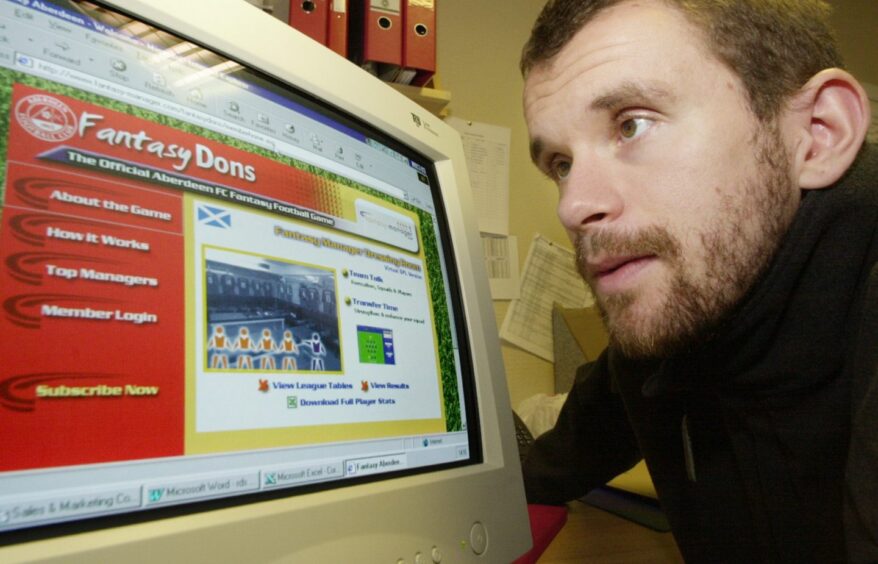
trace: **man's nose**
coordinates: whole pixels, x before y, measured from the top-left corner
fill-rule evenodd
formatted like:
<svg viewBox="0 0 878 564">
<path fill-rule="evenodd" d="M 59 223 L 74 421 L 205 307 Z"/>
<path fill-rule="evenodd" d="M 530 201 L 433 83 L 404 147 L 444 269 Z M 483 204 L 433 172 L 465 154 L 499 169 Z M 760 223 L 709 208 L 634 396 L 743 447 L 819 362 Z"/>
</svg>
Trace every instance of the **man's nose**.
<svg viewBox="0 0 878 564">
<path fill-rule="evenodd" d="M 624 202 L 618 187 L 618 180 L 611 170 L 592 160 L 579 159 L 573 161 L 568 177 L 560 186 L 560 196 L 557 212 L 563 226 L 570 232 L 582 231 L 587 227 L 597 227 L 611 222 L 620 216 L 624 208 Z"/>
</svg>

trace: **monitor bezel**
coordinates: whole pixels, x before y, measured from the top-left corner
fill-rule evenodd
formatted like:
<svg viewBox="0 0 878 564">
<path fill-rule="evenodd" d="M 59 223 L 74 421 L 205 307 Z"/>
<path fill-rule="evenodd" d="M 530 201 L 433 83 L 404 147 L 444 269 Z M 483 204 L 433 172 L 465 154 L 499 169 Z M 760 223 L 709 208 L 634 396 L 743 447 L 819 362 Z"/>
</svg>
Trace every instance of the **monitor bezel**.
<svg viewBox="0 0 878 564">
<path fill-rule="evenodd" d="M 236 28 L 228 17 L 205 31 L 186 18 L 198 10 L 191 6 L 181 7 L 169 0 L 101 0 L 100 4 L 148 22 L 162 21 L 160 27 L 221 54 L 235 53 L 234 59 L 311 95 L 344 113 L 352 113 L 345 100 L 337 94 L 345 87 L 329 86 L 317 78 L 323 73 L 337 71 L 345 80 L 357 85 L 360 100 L 355 110 L 359 118 L 433 163 L 434 181 L 445 176 L 453 181 L 448 193 L 442 194 L 441 210 L 450 238 L 444 251 L 453 255 L 450 263 L 457 271 L 448 275 L 462 300 L 452 302 L 459 308 L 470 352 L 476 393 L 467 396 L 476 408 L 473 413 L 487 414 L 479 426 L 472 425 L 483 448 L 480 460 L 393 479 L 382 476 L 363 491 L 362 483 L 352 483 L 310 495 L 279 496 L 306 506 L 343 504 L 346 498 L 386 494 L 393 490 L 429 489 L 432 482 L 452 484 L 460 480 L 482 481 L 501 478 L 503 492 L 512 494 L 515 503 L 523 509 L 523 498 L 511 419 L 507 421 L 502 415 L 510 410 L 492 311 L 474 218 L 460 139 L 454 131 L 437 118 L 360 70 L 340 66 L 351 64 L 327 50 L 296 37 L 297 33 L 251 7 L 248 14 L 228 0 L 210 3 L 217 10 L 232 9 L 242 20 Z M 258 54 L 261 49 L 278 46 L 269 44 L 271 37 L 282 37 L 289 37 L 285 44 L 300 49 L 309 63 L 291 80 L 288 69 Z M 499 518 L 519 530 L 527 530 L 527 514 L 520 511 Z M 242 509 L 229 517 L 229 522 L 239 522 L 253 516 L 252 510 L 264 503 L 254 503 L 230 509 Z M 264 37 L 246 33 L 243 28 L 256 24 L 275 28 Z M 290 510 L 290 503 L 270 509 L 279 512 Z M 108 545 L 118 545 L 111 535 L 106 537 Z M 205 7 L 207 2 L 195 2 L 198 7 Z M 379 99 L 393 97 L 390 104 Z M 157 535 L 160 527 L 150 529 Z"/>
</svg>

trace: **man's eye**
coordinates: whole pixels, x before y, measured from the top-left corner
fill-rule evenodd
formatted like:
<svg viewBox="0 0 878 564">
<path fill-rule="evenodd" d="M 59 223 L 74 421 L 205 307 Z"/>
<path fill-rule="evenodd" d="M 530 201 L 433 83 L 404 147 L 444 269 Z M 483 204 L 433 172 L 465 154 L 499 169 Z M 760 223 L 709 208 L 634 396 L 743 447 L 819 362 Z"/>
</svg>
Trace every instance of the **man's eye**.
<svg viewBox="0 0 878 564">
<path fill-rule="evenodd" d="M 643 134 L 652 122 L 649 119 L 641 117 L 633 117 L 624 120 L 620 123 L 619 130 L 621 136 L 623 140 L 631 140 L 636 138 Z"/>
<path fill-rule="evenodd" d="M 550 163 L 550 175 L 557 180 L 563 180 L 569 175 L 571 168 L 571 163 L 565 160 L 557 159 Z"/>
</svg>

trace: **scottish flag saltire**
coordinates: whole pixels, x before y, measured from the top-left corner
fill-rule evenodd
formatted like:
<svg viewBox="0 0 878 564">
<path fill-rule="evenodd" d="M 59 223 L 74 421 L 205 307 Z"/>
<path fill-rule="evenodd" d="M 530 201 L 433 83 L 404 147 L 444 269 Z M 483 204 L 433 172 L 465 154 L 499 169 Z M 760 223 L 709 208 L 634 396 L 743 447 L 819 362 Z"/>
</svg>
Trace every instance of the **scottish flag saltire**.
<svg viewBox="0 0 878 564">
<path fill-rule="evenodd" d="M 205 205 L 199 205 L 197 211 L 197 218 L 199 223 L 210 226 L 227 229 L 231 227 L 232 219 L 231 212 L 225 209 L 217 207 Z"/>
</svg>

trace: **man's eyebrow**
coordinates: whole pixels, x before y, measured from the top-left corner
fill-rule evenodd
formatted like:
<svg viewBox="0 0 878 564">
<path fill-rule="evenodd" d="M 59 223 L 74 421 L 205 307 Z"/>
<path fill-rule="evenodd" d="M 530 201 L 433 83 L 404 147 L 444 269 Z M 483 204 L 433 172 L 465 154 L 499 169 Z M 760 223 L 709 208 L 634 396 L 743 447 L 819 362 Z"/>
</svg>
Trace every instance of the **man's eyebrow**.
<svg viewBox="0 0 878 564">
<path fill-rule="evenodd" d="M 670 89 L 660 83 L 645 83 L 630 81 L 626 81 L 595 97 L 589 105 L 592 110 L 616 110 L 629 105 L 639 105 L 657 101 L 673 101 L 674 97 Z"/>
<path fill-rule="evenodd" d="M 539 159 L 544 149 L 544 145 L 543 141 L 539 138 L 535 138 L 530 144 L 530 155 L 533 162 L 539 166 Z"/>
</svg>

